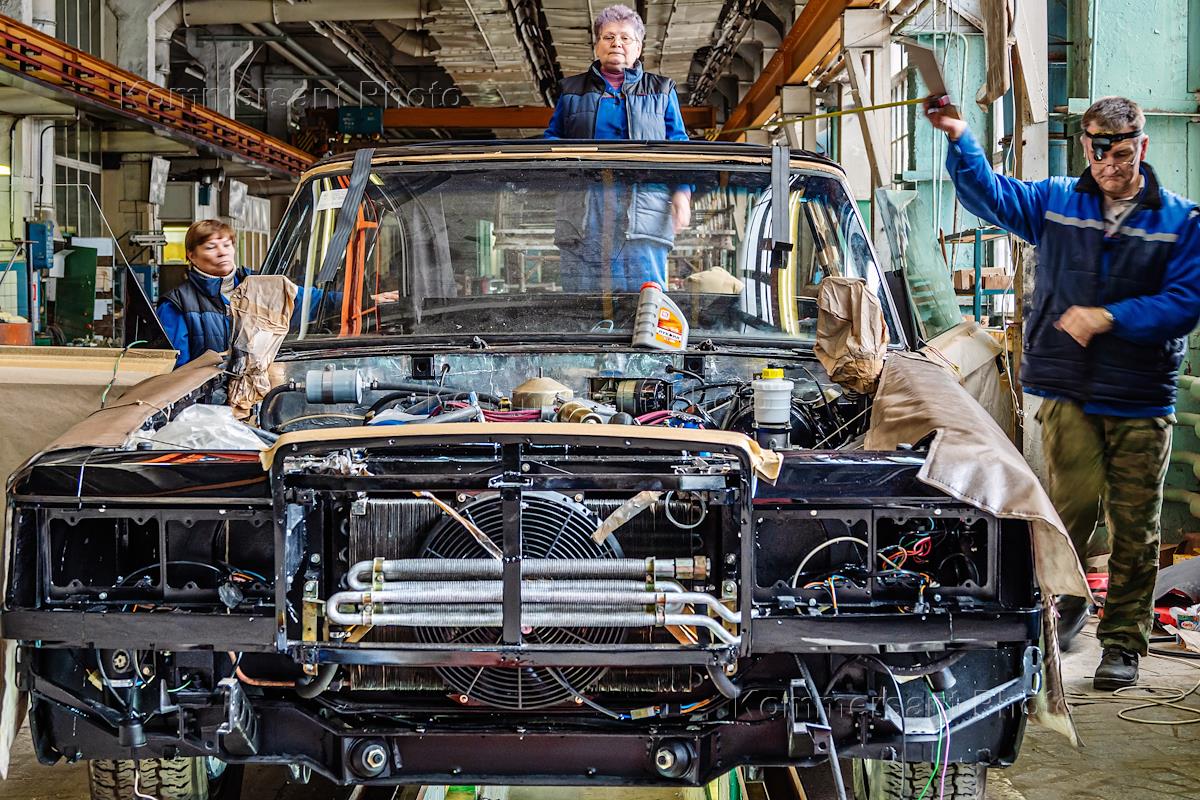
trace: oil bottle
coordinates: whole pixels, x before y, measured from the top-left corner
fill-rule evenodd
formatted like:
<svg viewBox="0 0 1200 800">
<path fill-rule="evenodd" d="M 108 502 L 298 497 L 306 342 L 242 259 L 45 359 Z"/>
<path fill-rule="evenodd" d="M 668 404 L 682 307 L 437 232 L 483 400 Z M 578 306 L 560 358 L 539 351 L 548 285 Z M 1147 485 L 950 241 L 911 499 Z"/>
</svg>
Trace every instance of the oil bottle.
<svg viewBox="0 0 1200 800">
<path fill-rule="evenodd" d="M 682 351 L 686 349 L 689 331 L 689 325 L 678 305 L 666 295 L 657 283 L 647 282 L 642 285 L 635 319 L 633 341 L 633 346 L 670 351 Z"/>
</svg>

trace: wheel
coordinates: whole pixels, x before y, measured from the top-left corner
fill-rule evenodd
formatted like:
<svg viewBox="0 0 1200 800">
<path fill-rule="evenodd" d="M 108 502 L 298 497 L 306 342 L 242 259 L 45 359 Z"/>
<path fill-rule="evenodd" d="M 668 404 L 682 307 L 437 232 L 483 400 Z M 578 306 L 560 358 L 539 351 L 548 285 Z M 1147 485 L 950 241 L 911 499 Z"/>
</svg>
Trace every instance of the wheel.
<svg viewBox="0 0 1200 800">
<path fill-rule="evenodd" d="M 233 798 L 239 795 L 243 768 L 211 757 L 194 758 L 127 760 L 93 760 L 89 762 L 90 794 L 92 800 L 134 800 L 140 796 L 161 800 L 218 800 L 222 798 Z"/>
<path fill-rule="evenodd" d="M 856 760 L 853 766 L 855 800 L 915 800 L 939 797 L 942 780 L 940 770 L 930 784 L 930 777 L 934 770 L 934 765 L 929 763 L 909 763 L 875 760 Z M 944 800 L 985 800 L 986 767 L 978 764 L 951 763 L 946 773 Z"/>
</svg>

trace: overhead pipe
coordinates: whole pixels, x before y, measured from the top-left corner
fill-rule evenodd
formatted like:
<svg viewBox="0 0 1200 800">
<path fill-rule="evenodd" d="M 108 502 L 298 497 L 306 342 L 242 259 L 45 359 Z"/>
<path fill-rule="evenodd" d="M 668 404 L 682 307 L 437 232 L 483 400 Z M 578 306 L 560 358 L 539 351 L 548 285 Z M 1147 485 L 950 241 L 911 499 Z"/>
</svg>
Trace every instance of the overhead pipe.
<svg viewBox="0 0 1200 800">
<path fill-rule="evenodd" d="M 282 30 L 273 25 L 258 26 L 244 23 L 242 27 L 253 35 L 267 37 L 281 37 L 283 41 L 267 41 L 270 48 L 302 72 L 311 75 L 323 86 L 350 103 L 366 104 L 365 98 L 353 87 L 340 78 L 333 80 L 319 77 L 328 74 L 328 68 L 292 39 L 284 34 Z"/>
<path fill-rule="evenodd" d="M 355 30 L 330 21 L 322 22 L 313 21 L 308 24 L 327 39 L 355 66 L 369 79 L 386 92 L 389 98 L 399 106 L 409 105 L 405 91 L 408 87 L 401 76 L 393 70 L 391 63 L 385 63 L 368 41 Z"/>
<path fill-rule="evenodd" d="M 382 19 L 421 20 L 431 11 L 441 8 L 436 0 L 320 0 L 297 2 L 289 0 L 180 0 L 163 14 L 178 27 L 190 27 L 223 24 L 299 23 L 317 21 L 373 21 Z"/>
<path fill-rule="evenodd" d="M 441 49 L 441 45 L 429 32 L 410 29 L 387 20 L 380 20 L 375 23 L 375 28 L 388 42 L 392 49 L 414 58 L 420 58 L 427 57 Z"/>
</svg>

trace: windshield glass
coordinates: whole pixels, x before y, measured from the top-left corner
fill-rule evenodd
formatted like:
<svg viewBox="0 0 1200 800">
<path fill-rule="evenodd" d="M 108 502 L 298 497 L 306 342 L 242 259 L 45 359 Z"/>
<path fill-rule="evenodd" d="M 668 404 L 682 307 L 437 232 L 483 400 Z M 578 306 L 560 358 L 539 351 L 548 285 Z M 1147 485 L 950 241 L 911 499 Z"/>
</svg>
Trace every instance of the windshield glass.
<svg viewBox="0 0 1200 800">
<path fill-rule="evenodd" d="M 687 315 L 693 342 L 709 336 L 811 341 L 815 334 L 817 285 L 826 275 L 864 277 L 878 293 L 877 271 L 856 209 L 838 180 L 825 174 L 794 174 L 789 205 L 794 248 L 776 263 L 762 245 L 771 230 L 768 168 L 695 165 L 674 169 L 555 161 L 515 165 L 431 164 L 412 166 L 374 165 L 359 204 L 348 209 L 350 173 L 309 178 L 300 191 L 281 227 L 263 271 L 285 274 L 302 288 L 290 336 L 304 339 L 375 335 L 443 336 L 448 334 L 543 336 L 584 333 L 627 337 L 633 326 L 639 289 L 646 280 L 658 282 Z M 353 229 L 343 253 L 325 257 L 340 220 Z"/>
</svg>

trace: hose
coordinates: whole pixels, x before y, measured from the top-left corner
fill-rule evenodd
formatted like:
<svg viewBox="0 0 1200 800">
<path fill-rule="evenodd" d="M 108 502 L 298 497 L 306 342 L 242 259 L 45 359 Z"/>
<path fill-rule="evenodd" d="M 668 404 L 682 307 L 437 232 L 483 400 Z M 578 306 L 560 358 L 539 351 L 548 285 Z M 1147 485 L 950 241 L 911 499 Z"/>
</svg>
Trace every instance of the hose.
<svg viewBox="0 0 1200 800">
<path fill-rule="evenodd" d="M 308 683 L 296 685 L 296 694 L 304 699 L 313 699 L 329 688 L 337 672 L 338 665 L 333 663 L 320 664 L 316 677 Z"/>
<path fill-rule="evenodd" d="M 898 666 L 890 664 L 886 665 L 894 675 L 901 677 L 922 677 L 939 672 L 952 666 L 966 656 L 966 651 L 955 651 L 947 654 L 940 658 L 925 664 L 902 666 Z"/>
<path fill-rule="evenodd" d="M 720 665 L 712 664 L 706 664 L 707 673 L 712 683 L 719 693 L 728 699 L 733 700 L 737 700 L 741 693 L 741 688 L 731 680 Z"/>
<path fill-rule="evenodd" d="M 273 419 L 274 404 L 276 399 L 284 393 L 301 391 L 305 390 L 303 384 L 291 380 L 271 388 L 265 395 L 260 403 L 258 418 L 259 426 L 268 430 L 275 427 L 278 423 Z M 271 419 L 271 424 L 267 424 L 267 419 Z"/>
</svg>

